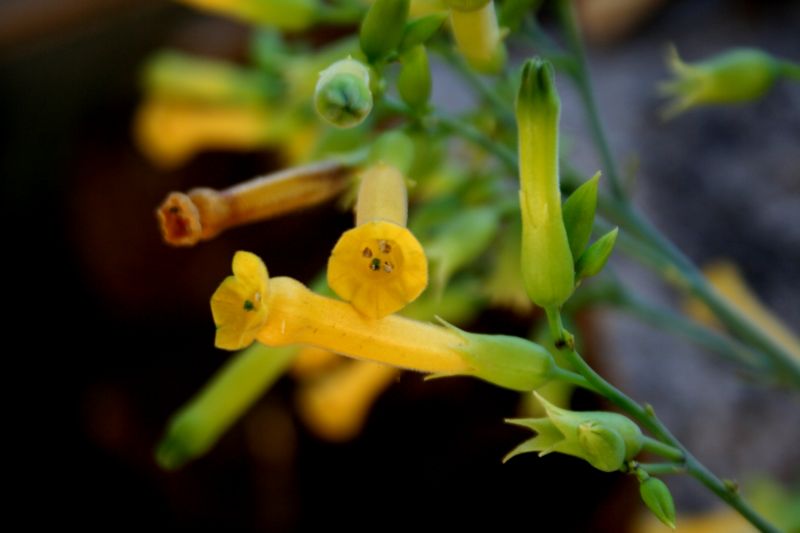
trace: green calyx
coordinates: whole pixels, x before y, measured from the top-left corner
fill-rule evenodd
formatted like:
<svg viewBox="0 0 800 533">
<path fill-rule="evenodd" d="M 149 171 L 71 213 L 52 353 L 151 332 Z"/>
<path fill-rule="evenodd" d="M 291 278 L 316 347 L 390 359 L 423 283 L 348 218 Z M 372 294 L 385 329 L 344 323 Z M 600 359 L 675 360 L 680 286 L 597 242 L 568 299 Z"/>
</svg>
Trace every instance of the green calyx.
<svg viewBox="0 0 800 533">
<path fill-rule="evenodd" d="M 470 375 L 509 389 L 521 391 L 532 391 L 546 383 L 553 378 L 556 372 L 555 362 L 551 354 L 543 347 L 535 343 L 518 337 L 468 333 L 440 319 L 444 326 L 458 334 L 465 342 L 455 347 L 469 363 L 472 368 Z"/>
<path fill-rule="evenodd" d="M 638 426 L 629 419 L 619 414 L 607 412 L 575 412 L 560 408 L 548 402 L 538 394 L 534 393 L 545 409 L 547 417 L 532 419 L 508 419 L 508 423 L 528 428 L 536 432 L 536 436 L 522 443 L 504 457 L 504 462 L 521 453 L 535 452 L 542 456 L 555 452 L 582 458 L 601 471 L 612 472 L 620 469 L 626 461 L 631 459 L 641 451 L 643 443 L 643 437 Z"/>
</svg>

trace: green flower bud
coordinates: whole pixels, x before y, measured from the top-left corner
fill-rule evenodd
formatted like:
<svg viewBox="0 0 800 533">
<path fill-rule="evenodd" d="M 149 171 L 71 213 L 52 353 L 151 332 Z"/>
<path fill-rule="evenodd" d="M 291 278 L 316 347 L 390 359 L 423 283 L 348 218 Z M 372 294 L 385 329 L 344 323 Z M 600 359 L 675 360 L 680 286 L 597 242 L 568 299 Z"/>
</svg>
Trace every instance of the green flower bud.
<svg viewBox="0 0 800 533">
<path fill-rule="evenodd" d="M 676 98 L 664 111 L 665 117 L 669 118 L 695 106 L 714 104 L 727 104 L 751 101 L 761 98 L 774 84 L 781 72 L 780 62 L 763 51 L 747 48 L 734 49 L 695 64 L 684 63 L 680 58 L 675 47 L 669 49 L 668 64 L 678 79 L 662 83 L 660 87 L 662 94 Z"/>
<path fill-rule="evenodd" d="M 407 51 L 416 46 L 427 42 L 439 29 L 448 16 L 446 13 L 435 13 L 410 21 L 405 27 L 401 41 L 397 48 L 400 53 Z"/>
<path fill-rule="evenodd" d="M 556 452 L 582 458 L 601 471 L 610 472 L 618 470 L 641 451 L 643 444 L 643 437 L 638 426 L 629 419 L 619 414 L 607 412 L 576 412 L 560 408 L 548 402 L 538 394 L 534 393 L 545 409 L 547 418 L 523 419 L 508 419 L 509 423 L 529 428 L 537 433 L 535 437 L 522 443 L 505 457 L 504 461 L 522 453 L 536 452 L 541 456 Z"/>
<path fill-rule="evenodd" d="M 372 108 L 373 101 L 370 89 L 370 78 L 368 69 L 361 63 L 351 58 L 347 58 L 334 63 L 320 73 L 315 92 L 314 98 L 316 110 L 321 117 L 332 125 L 342 128 L 351 128 L 363 122 L 369 114 Z"/>
<path fill-rule="evenodd" d="M 640 483 L 640 494 L 643 501 L 655 516 L 664 524 L 674 530 L 676 527 L 676 512 L 672 496 L 666 484 L 658 478 L 649 477 Z"/>
<path fill-rule="evenodd" d="M 462 210 L 438 229 L 430 239 L 425 240 L 423 244 L 431 266 L 434 282 L 439 291 L 443 290 L 451 276 L 460 269 L 476 260 L 486 249 L 490 244 L 499 227 L 499 213 L 495 207 L 483 207 Z"/>
<path fill-rule="evenodd" d="M 588 181 L 584 183 L 574 191 L 563 205 L 563 217 L 573 259 L 578 258 L 589 243 L 592 231 L 597 202 L 598 182 L 600 175 L 599 171 Z"/>
<path fill-rule="evenodd" d="M 451 26 L 455 40 L 459 50 L 473 69 L 486 73 L 497 73 L 504 67 L 507 57 L 496 15 L 493 1 L 479 0 L 449 0 L 448 4 L 451 8 Z"/>
<path fill-rule="evenodd" d="M 401 56 L 401 68 L 397 82 L 398 91 L 403 100 L 412 108 L 420 110 L 427 106 L 431 91 L 431 77 L 426 50 L 423 45 L 417 45 Z"/>
<path fill-rule="evenodd" d="M 161 467 L 168 470 L 174 470 L 207 452 L 223 434 L 271 384 L 278 380 L 294 359 L 297 351 L 296 347 L 269 347 L 255 343 L 231 358 L 223 369 L 192 399 L 175 414 L 170 421 L 166 433 L 156 451 L 156 460 Z"/>
<path fill-rule="evenodd" d="M 472 367 L 470 375 L 505 388 L 521 391 L 532 391 L 550 381 L 556 374 L 556 367 L 553 357 L 544 347 L 522 338 L 502 335 L 477 334 L 465 332 L 440 319 L 445 326 L 456 333 L 463 339 L 464 344 L 454 347 L 459 351 Z M 443 375 L 435 375 L 432 377 L 440 377 Z"/>
<path fill-rule="evenodd" d="M 575 275 L 577 281 L 595 275 L 600 272 L 605 265 L 613 250 L 618 232 L 618 228 L 614 228 L 600 238 L 588 248 L 583 253 L 577 261 L 575 267 Z"/>
<path fill-rule="evenodd" d="M 574 265 L 566 230 L 562 216 L 558 169 L 558 126 L 560 111 L 560 101 L 555 88 L 552 64 L 538 59 L 527 61 L 524 67 L 516 105 L 516 114 L 519 134 L 520 178 L 520 204 L 523 228 L 522 245 L 522 271 L 527 293 L 533 302 L 542 308 L 558 308 L 569 298 L 574 289 Z"/>
<path fill-rule="evenodd" d="M 360 40 L 361 48 L 368 60 L 372 63 L 382 58 L 397 48 L 402 39 L 409 10 L 410 0 L 376 0 L 370 7 L 362 23 L 360 31 Z"/>
</svg>

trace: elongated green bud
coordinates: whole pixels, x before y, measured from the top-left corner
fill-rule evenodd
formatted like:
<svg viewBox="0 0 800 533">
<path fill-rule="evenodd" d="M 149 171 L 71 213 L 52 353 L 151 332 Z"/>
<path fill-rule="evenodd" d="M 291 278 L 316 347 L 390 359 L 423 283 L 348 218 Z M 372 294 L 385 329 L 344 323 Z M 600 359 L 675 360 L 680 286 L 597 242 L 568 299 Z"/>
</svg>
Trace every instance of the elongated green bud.
<svg viewBox="0 0 800 533">
<path fill-rule="evenodd" d="M 314 98 L 316 110 L 321 117 L 332 125 L 342 128 L 354 127 L 364 121 L 372 109 L 373 101 L 370 85 L 369 71 L 365 65 L 351 58 L 347 58 L 334 63 L 320 73 L 315 92 Z"/>
<path fill-rule="evenodd" d="M 302 30 L 308 28 L 315 22 L 316 16 L 322 7 L 318 0 L 178 0 L 183 3 L 194 7 L 229 16 L 250 23 L 259 25 L 270 26 L 285 30 Z"/>
<path fill-rule="evenodd" d="M 296 347 L 283 347 L 273 348 L 256 343 L 232 357 L 223 370 L 216 375 L 199 394 L 180 409 L 171 419 L 166 434 L 160 443 L 156 452 L 156 459 L 161 467 L 170 470 L 179 468 L 189 461 L 202 455 L 210 449 L 224 432 L 266 389 L 280 377 L 294 359 L 297 351 Z"/>
<path fill-rule="evenodd" d="M 360 40 L 361 48 L 370 63 L 377 61 L 396 49 L 402 39 L 409 10 L 410 0 L 376 0 L 369 9 L 363 20 L 360 32 Z"/>
<path fill-rule="evenodd" d="M 198 57 L 172 50 L 166 50 L 159 53 L 149 60 L 144 72 L 143 80 L 145 88 L 150 95 L 202 103 L 249 104 L 264 103 L 275 87 L 271 86 L 269 78 L 261 73 L 243 68 L 227 62 Z"/>
<path fill-rule="evenodd" d="M 673 499 L 669 490 L 665 483 L 657 478 L 649 477 L 640 483 L 640 494 L 643 501 L 655 516 L 664 524 L 674 530 L 676 527 L 676 513 Z"/>
<path fill-rule="evenodd" d="M 402 55 L 401 60 L 402 65 L 397 82 L 398 90 L 403 100 L 411 107 L 415 109 L 424 109 L 428 102 L 431 92 L 431 75 L 426 50 L 423 45 L 417 45 Z"/>
<path fill-rule="evenodd" d="M 464 357 L 471 368 L 469 374 L 502 387 L 520 391 L 532 391 L 545 384 L 555 376 L 556 370 L 555 362 L 552 356 L 544 347 L 522 338 L 509 336 L 468 333 L 440 320 L 447 327 L 456 333 L 463 339 L 464 343 L 455 347 Z"/>
<path fill-rule="evenodd" d="M 562 216 L 558 169 L 558 126 L 560 111 L 560 101 L 554 84 L 552 64 L 537 58 L 525 63 L 516 105 L 516 112 L 519 136 L 520 184 L 520 204 L 523 228 L 522 243 L 522 271 L 527 293 L 533 302 L 542 308 L 558 308 L 569 298 L 574 289 L 574 266 L 569 241 Z"/>
</svg>

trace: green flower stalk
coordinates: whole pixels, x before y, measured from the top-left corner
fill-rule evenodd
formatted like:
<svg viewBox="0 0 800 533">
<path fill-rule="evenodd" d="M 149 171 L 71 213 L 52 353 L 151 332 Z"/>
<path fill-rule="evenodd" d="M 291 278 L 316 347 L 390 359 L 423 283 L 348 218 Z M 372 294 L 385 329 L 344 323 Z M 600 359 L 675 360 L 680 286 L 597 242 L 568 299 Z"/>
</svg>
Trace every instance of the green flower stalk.
<svg viewBox="0 0 800 533">
<path fill-rule="evenodd" d="M 781 62 L 759 49 L 745 48 L 733 49 L 695 64 L 684 63 L 673 45 L 668 52 L 668 65 L 676 76 L 675 80 L 662 83 L 660 89 L 662 94 L 676 98 L 663 112 L 665 118 L 670 118 L 690 108 L 703 105 L 740 103 L 759 99 L 774 85 L 781 73 Z"/>
<path fill-rule="evenodd" d="M 607 412 L 575 412 L 560 408 L 548 402 L 538 394 L 534 393 L 545 409 L 547 417 L 530 419 L 508 419 L 506 422 L 528 428 L 538 433 L 535 437 L 522 443 L 505 457 L 504 462 L 521 453 L 537 452 L 542 456 L 555 452 L 582 458 L 601 471 L 610 472 L 618 470 L 641 451 L 644 444 L 644 438 L 639 428 L 633 421 L 619 414 Z"/>
<path fill-rule="evenodd" d="M 320 73 L 315 91 L 314 100 L 317 112 L 325 121 L 339 128 L 350 128 L 356 126 L 364 121 L 372 109 L 373 101 L 370 85 L 370 77 L 368 67 L 349 57 L 334 63 Z"/>
<path fill-rule="evenodd" d="M 553 68 L 550 63 L 537 58 L 527 62 L 524 67 L 516 105 L 516 114 L 519 132 L 520 202 L 522 221 L 522 275 L 528 295 L 535 304 L 549 311 L 557 309 L 571 296 L 575 285 L 573 259 L 562 215 L 558 165 L 558 127 L 560 111 L 560 101 L 555 88 Z"/>
</svg>

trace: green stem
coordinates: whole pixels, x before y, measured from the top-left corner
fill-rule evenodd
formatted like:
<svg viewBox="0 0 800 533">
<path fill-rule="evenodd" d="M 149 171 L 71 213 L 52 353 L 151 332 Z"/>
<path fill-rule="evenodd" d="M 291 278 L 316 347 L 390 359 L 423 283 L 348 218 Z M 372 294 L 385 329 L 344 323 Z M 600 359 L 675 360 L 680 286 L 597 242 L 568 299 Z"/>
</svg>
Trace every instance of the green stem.
<svg viewBox="0 0 800 533">
<path fill-rule="evenodd" d="M 643 447 L 643 451 L 652 453 L 673 461 L 679 462 L 683 462 L 684 458 L 684 455 L 678 448 L 644 435 Z"/>
<path fill-rule="evenodd" d="M 576 20 L 571 1 L 567 0 L 560 0 L 557 4 L 558 18 L 564 32 L 568 47 L 575 57 L 575 63 L 571 73 L 578 89 L 579 95 L 586 109 L 589 121 L 590 131 L 598 150 L 606 174 L 608 178 L 612 196 L 621 200 L 625 195 L 613 157 L 601 122 L 589 72 L 585 51 Z"/>
<path fill-rule="evenodd" d="M 581 375 L 559 367 L 556 367 L 553 372 L 553 376 L 554 378 L 574 385 L 591 391 L 596 393 L 600 393 L 597 389 L 586 380 L 586 378 Z"/>
<path fill-rule="evenodd" d="M 505 125 L 516 127 L 516 120 L 512 110 L 508 103 L 499 96 L 498 92 L 492 88 L 472 69 L 467 64 L 461 55 L 454 52 L 451 46 L 449 44 L 437 46 L 434 49 L 481 97 L 492 105 L 495 113 Z"/>
<path fill-rule="evenodd" d="M 574 337 L 563 329 L 559 337 L 564 340 L 557 346 L 567 360 L 602 395 L 640 423 L 646 429 L 652 433 L 660 442 L 680 451 L 688 473 L 737 511 L 759 530 L 766 533 L 779 533 L 777 529 L 752 509 L 730 485 L 722 481 L 697 460 L 671 433 L 655 414 L 651 406 L 642 406 L 605 380 L 590 367 L 574 348 Z M 551 329 L 558 328 L 557 324 L 551 323 Z"/>
<path fill-rule="evenodd" d="M 516 174 L 518 166 L 517 157 L 515 152 L 504 145 L 494 141 L 478 129 L 471 125 L 456 118 L 436 113 L 431 115 L 437 123 L 446 130 L 451 132 L 479 146 L 488 152 L 494 154 L 509 170 Z"/>
<path fill-rule="evenodd" d="M 637 468 L 652 476 L 656 476 L 674 474 L 683 474 L 687 473 L 686 466 L 682 463 L 674 463 L 670 462 L 666 463 L 640 463 L 636 463 Z"/>
</svg>

